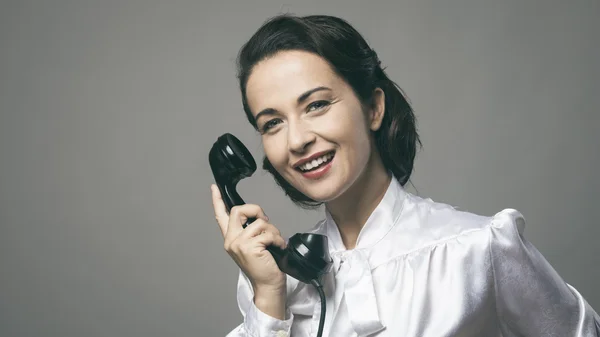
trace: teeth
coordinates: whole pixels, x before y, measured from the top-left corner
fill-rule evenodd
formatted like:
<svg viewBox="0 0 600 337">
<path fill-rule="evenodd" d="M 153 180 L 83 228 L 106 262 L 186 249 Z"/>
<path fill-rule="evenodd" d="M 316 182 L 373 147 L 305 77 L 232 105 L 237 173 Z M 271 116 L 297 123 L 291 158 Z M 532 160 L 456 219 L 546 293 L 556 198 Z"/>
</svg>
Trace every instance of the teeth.
<svg viewBox="0 0 600 337">
<path fill-rule="evenodd" d="M 333 153 L 330 153 L 323 156 L 313 160 L 298 167 L 303 171 L 307 171 L 312 169 L 324 163 L 329 161 L 333 156 Z"/>
</svg>

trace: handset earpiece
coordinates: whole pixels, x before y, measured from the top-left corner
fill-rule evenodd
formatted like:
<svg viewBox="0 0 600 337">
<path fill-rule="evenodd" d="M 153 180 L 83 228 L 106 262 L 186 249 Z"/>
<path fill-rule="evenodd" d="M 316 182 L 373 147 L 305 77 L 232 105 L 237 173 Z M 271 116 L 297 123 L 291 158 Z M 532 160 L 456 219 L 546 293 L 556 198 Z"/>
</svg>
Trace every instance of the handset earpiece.
<svg viewBox="0 0 600 337">
<path fill-rule="evenodd" d="M 233 206 L 246 204 L 237 192 L 236 187 L 239 181 L 244 178 L 249 177 L 255 172 L 257 167 L 254 159 L 246 147 L 233 135 L 226 133 L 219 137 L 212 147 L 209 153 L 209 161 L 212 172 L 228 212 L 230 211 Z M 257 219 L 249 218 L 243 228 Z"/>
<path fill-rule="evenodd" d="M 241 205 L 245 203 L 236 190 L 236 185 L 242 179 L 250 176 L 257 170 L 256 162 L 246 147 L 233 134 L 225 133 L 216 140 L 209 153 L 209 162 L 216 182 L 228 211 L 234 206 Z M 266 247 L 273 256 L 281 271 L 297 279 L 302 282 L 310 284 L 313 280 L 317 280 L 324 274 L 330 271 L 332 264 L 332 260 L 329 254 L 327 237 L 319 234 L 305 233 L 291 236 L 285 251 L 275 246 Z M 257 219 L 248 219 L 244 228 Z"/>
</svg>

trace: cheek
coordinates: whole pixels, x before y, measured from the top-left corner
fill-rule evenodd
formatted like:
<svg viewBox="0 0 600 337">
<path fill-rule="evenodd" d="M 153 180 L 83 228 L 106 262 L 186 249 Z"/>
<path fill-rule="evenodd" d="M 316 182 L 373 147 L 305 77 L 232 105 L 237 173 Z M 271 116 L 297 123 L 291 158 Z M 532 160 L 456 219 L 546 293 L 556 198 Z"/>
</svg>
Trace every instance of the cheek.
<svg viewBox="0 0 600 337">
<path fill-rule="evenodd" d="M 335 131 L 339 140 L 346 153 L 346 156 L 356 165 L 361 165 L 367 161 L 370 155 L 370 132 L 367 127 L 363 116 L 360 111 L 355 111 L 354 113 L 348 114 L 348 118 L 340 119 L 335 123 Z"/>
<path fill-rule="evenodd" d="M 273 166 L 277 169 L 283 165 L 287 165 L 286 159 L 284 143 L 273 138 L 274 139 L 263 139 L 263 149 L 267 158 Z"/>
<path fill-rule="evenodd" d="M 367 143 L 369 134 L 365 121 L 364 116 L 360 110 L 350 109 L 344 109 L 344 111 L 337 114 L 332 114 L 329 121 L 324 125 L 327 125 L 328 134 L 333 136 L 341 142 L 355 146 Z"/>
</svg>

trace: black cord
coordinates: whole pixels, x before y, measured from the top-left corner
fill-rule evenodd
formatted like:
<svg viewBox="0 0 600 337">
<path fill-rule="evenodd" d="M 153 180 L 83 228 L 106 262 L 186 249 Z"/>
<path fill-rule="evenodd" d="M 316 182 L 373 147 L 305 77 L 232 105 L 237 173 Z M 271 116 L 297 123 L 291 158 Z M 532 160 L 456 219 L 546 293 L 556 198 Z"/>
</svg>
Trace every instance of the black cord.
<svg viewBox="0 0 600 337">
<path fill-rule="evenodd" d="M 319 294 L 321 304 L 321 308 L 319 324 L 317 335 L 316 337 L 322 337 L 323 330 L 324 326 L 326 310 L 326 300 L 322 285 L 318 279 L 312 279 L 311 283 L 316 289 Z"/>
</svg>

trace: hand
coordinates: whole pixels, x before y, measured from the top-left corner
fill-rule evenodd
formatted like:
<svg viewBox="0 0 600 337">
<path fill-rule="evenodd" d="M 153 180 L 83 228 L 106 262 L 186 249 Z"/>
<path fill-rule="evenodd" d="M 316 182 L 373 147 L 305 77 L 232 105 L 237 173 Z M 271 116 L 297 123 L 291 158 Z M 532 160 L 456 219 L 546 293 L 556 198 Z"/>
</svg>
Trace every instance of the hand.
<svg viewBox="0 0 600 337">
<path fill-rule="evenodd" d="M 283 319 L 286 289 L 286 275 L 280 271 L 273 257 L 266 247 L 272 245 L 285 249 L 286 243 L 277 228 L 268 222 L 268 218 L 260 206 L 252 204 L 247 204 L 239 206 L 234 206 L 228 214 L 217 185 L 211 184 L 211 190 L 215 217 L 219 226 L 224 239 L 224 248 L 248 278 L 253 286 L 255 297 L 255 303 L 260 310 L 277 318 Z M 257 219 L 244 229 L 242 226 L 250 217 Z"/>
</svg>

